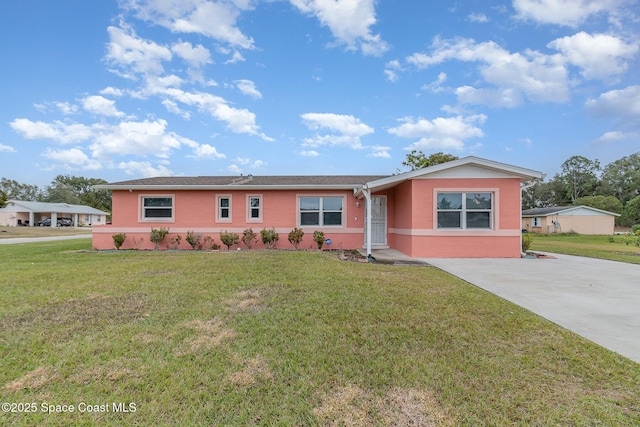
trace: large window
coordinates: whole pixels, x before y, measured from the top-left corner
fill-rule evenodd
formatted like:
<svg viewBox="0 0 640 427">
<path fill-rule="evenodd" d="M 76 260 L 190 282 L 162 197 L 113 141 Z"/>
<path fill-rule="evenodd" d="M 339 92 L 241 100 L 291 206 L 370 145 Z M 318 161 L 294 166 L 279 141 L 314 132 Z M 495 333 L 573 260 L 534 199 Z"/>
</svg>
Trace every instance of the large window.
<svg viewBox="0 0 640 427">
<path fill-rule="evenodd" d="M 173 197 L 169 196 L 158 197 L 156 196 L 152 197 L 148 196 L 141 198 L 142 204 L 142 219 L 149 220 L 169 220 L 173 218 Z"/>
<path fill-rule="evenodd" d="M 262 196 L 248 196 L 248 221 L 262 221 Z"/>
<path fill-rule="evenodd" d="M 299 202 L 299 221 L 301 226 L 343 226 L 343 197 L 300 197 Z"/>
<path fill-rule="evenodd" d="M 231 196 L 218 196 L 217 201 L 217 206 L 218 210 L 217 217 L 218 221 L 229 222 L 232 220 L 231 211 Z"/>
<path fill-rule="evenodd" d="M 437 227 L 440 229 L 491 229 L 493 226 L 493 194 L 489 192 L 442 192 L 437 194 Z"/>
</svg>

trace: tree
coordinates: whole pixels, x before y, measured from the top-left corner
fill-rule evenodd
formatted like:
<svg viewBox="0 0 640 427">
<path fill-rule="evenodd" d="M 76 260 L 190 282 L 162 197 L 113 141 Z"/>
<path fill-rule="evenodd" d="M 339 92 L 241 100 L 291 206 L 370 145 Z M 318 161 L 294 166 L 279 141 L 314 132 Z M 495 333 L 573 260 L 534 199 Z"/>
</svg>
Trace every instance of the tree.
<svg viewBox="0 0 640 427">
<path fill-rule="evenodd" d="M 406 160 L 402 162 L 402 165 L 409 167 L 412 171 L 443 163 L 459 159 L 458 157 L 450 154 L 446 154 L 442 152 L 433 153 L 427 157 L 422 151 L 413 150 L 408 154 L 406 156 Z"/>
<path fill-rule="evenodd" d="M 38 186 L 26 184 L 22 184 L 16 181 L 5 178 L 0 179 L 0 190 L 4 192 L 8 201 L 9 199 L 27 201 L 42 201 L 42 193 Z"/>
<path fill-rule="evenodd" d="M 107 212 L 111 212 L 111 194 L 109 190 L 101 190 L 95 189 L 95 185 L 104 184 L 108 182 L 104 180 L 96 178 L 89 178 L 64 175 L 58 175 L 47 188 L 45 201 L 54 202 L 61 202 L 73 204 L 81 204 L 93 207 Z"/>
<path fill-rule="evenodd" d="M 640 194 L 640 153 L 636 153 L 612 162 L 605 166 L 601 179 L 601 184 L 599 190 L 599 194 L 604 195 L 612 195 L 618 198 L 623 205 L 630 200 Z"/>
<path fill-rule="evenodd" d="M 8 199 L 6 194 L 4 191 L 0 190 L 0 208 L 4 208 Z"/>
<path fill-rule="evenodd" d="M 623 211 L 621 225 L 632 226 L 636 224 L 640 224 L 640 196 L 636 196 L 636 197 L 628 201 L 625 205 Z"/>
<path fill-rule="evenodd" d="M 553 179 L 547 182 L 539 182 L 523 191 L 523 209 L 540 208 L 545 207 L 570 205 L 571 201 L 568 197 L 568 189 L 563 179 L 557 174 Z"/>
<path fill-rule="evenodd" d="M 561 165 L 562 171 L 561 178 L 567 186 L 571 202 L 575 202 L 576 199 L 583 196 L 595 194 L 599 182 L 597 174 L 600 170 L 600 165 L 598 160 L 593 161 L 583 156 L 572 156 Z"/>
</svg>

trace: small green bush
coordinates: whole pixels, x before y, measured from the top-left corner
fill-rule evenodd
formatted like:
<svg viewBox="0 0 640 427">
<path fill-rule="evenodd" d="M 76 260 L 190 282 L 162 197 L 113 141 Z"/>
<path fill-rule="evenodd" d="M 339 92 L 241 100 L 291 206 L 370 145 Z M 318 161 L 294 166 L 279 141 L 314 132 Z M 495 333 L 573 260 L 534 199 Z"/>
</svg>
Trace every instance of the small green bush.
<svg viewBox="0 0 640 427">
<path fill-rule="evenodd" d="M 302 240 L 304 235 L 304 231 L 296 227 L 288 234 L 288 240 L 294 247 L 297 251 L 299 244 L 300 244 Z"/>
<path fill-rule="evenodd" d="M 640 232 L 640 224 L 637 224 L 633 225 L 631 230 L 633 234 L 638 234 L 636 233 Z"/>
<path fill-rule="evenodd" d="M 533 240 L 533 239 L 532 235 L 528 233 L 524 233 L 522 236 L 522 252 L 525 253 L 529 250 L 532 244 Z"/>
<path fill-rule="evenodd" d="M 266 248 L 269 249 L 273 248 L 278 240 L 279 240 L 279 236 L 275 228 L 267 229 L 265 228 L 260 232 L 262 241 L 265 245 Z"/>
<path fill-rule="evenodd" d="M 154 245 L 154 250 L 158 250 L 159 246 L 160 243 L 164 240 L 166 236 L 169 232 L 169 228 L 167 228 L 161 227 L 160 229 L 156 229 L 152 228 L 151 230 L 150 237 L 150 241 L 155 244 Z"/>
<path fill-rule="evenodd" d="M 118 233 L 120 234 L 116 234 L 112 235 L 112 240 L 113 238 L 115 248 L 118 250 L 120 249 L 126 239 L 127 235 L 124 233 Z"/>
<path fill-rule="evenodd" d="M 257 234 L 250 228 L 243 230 L 242 241 L 244 243 L 248 250 L 251 250 L 252 245 L 258 240 L 257 238 Z"/>
<path fill-rule="evenodd" d="M 220 235 L 220 239 L 223 244 L 230 250 L 231 246 L 232 246 L 238 243 L 239 239 L 239 235 L 236 233 L 230 233 L 225 230 L 225 231 L 221 232 Z"/>
<path fill-rule="evenodd" d="M 318 249 L 321 251 L 326 239 L 323 232 L 319 230 L 315 230 L 313 234 L 313 238 L 314 242 L 318 245 Z"/>
<path fill-rule="evenodd" d="M 202 249 L 202 235 L 200 234 L 196 234 L 193 230 L 189 230 L 186 236 L 186 240 L 192 248 L 194 250 L 198 250 Z"/>
</svg>

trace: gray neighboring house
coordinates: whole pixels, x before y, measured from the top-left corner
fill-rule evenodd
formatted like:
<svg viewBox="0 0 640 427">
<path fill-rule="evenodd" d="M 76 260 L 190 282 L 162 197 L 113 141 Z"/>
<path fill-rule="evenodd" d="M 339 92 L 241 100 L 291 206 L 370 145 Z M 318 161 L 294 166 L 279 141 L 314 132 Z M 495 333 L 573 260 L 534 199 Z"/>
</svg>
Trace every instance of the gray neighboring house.
<svg viewBox="0 0 640 427">
<path fill-rule="evenodd" d="M 70 219 L 73 226 L 90 226 L 94 224 L 105 224 L 108 213 L 88 206 L 63 203 L 33 202 L 29 201 L 8 200 L 5 207 L 0 209 L 0 225 L 9 226 L 24 226 L 22 225 L 35 226 L 40 221 L 51 218 L 51 227 L 56 227 L 59 219 L 66 218 Z"/>
</svg>

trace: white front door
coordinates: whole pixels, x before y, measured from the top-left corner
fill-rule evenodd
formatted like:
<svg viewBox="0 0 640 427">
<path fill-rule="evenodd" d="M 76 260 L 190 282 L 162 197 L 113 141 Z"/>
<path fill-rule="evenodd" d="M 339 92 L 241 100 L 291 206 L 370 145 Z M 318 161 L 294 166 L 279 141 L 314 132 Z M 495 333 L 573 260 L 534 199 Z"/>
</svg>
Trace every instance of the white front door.
<svg viewBox="0 0 640 427">
<path fill-rule="evenodd" d="M 371 240 L 372 245 L 387 245 L 387 200 L 386 196 L 372 196 L 371 201 L 371 212 L 372 216 L 371 221 Z M 365 240 L 367 235 L 365 226 Z"/>
</svg>

